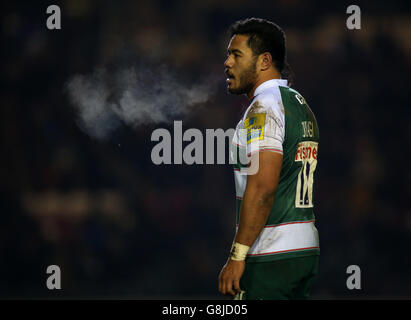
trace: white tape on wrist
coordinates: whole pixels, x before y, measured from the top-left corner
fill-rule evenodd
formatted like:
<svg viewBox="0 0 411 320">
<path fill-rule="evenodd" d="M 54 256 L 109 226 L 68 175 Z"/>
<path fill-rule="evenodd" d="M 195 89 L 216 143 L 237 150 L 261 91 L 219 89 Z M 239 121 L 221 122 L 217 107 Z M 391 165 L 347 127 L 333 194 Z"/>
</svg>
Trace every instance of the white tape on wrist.
<svg viewBox="0 0 411 320">
<path fill-rule="evenodd" d="M 230 259 L 236 261 L 244 261 L 248 252 L 250 248 L 249 246 L 244 245 L 237 242 L 235 242 L 232 246 L 230 253 Z"/>
</svg>

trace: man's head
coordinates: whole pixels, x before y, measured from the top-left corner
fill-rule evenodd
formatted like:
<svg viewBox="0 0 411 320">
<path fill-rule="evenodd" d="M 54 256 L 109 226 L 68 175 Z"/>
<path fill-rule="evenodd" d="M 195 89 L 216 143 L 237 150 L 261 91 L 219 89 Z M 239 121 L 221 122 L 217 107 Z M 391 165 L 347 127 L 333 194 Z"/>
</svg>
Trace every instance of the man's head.
<svg viewBox="0 0 411 320">
<path fill-rule="evenodd" d="M 231 25 L 229 29 L 230 38 L 231 38 L 228 48 L 228 56 L 224 64 L 225 68 L 225 72 L 227 76 L 228 92 L 236 94 L 251 93 L 260 83 L 273 78 L 279 78 L 283 70 L 286 63 L 285 35 L 281 28 L 272 22 L 263 19 L 255 18 L 250 18 L 244 20 L 238 21 Z"/>
</svg>

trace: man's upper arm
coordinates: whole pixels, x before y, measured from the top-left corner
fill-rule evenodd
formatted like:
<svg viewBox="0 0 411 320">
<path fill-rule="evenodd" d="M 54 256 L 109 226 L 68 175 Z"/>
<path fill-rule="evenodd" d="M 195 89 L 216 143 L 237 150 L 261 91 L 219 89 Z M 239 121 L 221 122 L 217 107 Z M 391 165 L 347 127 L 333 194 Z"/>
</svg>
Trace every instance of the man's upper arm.
<svg viewBox="0 0 411 320">
<path fill-rule="evenodd" d="M 249 170 L 250 174 L 247 178 L 247 186 L 250 184 L 274 191 L 277 186 L 282 165 L 283 153 L 283 145 L 285 134 L 285 121 L 284 110 L 282 107 L 282 102 L 274 95 L 271 94 L 259 96 L 247 112 L 244 123 L 247 131 L 247 154 L 251 156 L 251 166 L 254 167 Z M 253 166 L 258 160 L 258 167 Z"/>
<path fill-rule="evenodd" d="M 278 184 L 282 166 L 283 157 L 282 153 L 273 152 L 269 152 L 259 151 L 258 156 L 259 166 L 256 174 L 247 176 L 247 184 L 246 189 L 254 188 L 259 190 L 267 194 L 273 193 L 274 194 Z M 253 155 L 254 158 L 257 155 Z"/>
<path fill-rule="evenodd" d="M 250 155 L 258 151 L 268 151 L 280 153 L 283 153 L 283 144 L 285 136 L 285 118 L 281 100 L 273 95 L 263 95 L 257 98 L 249 109 L 245 117 L 244 123 L 244 127 L 246 130 L 247 137 L 246 141 L 247 155 Z"/>
</svg>

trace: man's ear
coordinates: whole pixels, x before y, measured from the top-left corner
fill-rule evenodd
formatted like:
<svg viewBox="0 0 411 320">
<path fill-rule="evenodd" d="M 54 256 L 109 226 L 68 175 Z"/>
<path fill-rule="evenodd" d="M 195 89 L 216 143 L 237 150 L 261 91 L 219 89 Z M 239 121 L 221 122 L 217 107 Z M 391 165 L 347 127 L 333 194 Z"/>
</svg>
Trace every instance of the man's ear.
<svg viewBox="0 0 411 320">
<path fill-rule="evenodd" d="M 270 53 L 269 52 L 265 52 L 260 55 L 261 63 L 260 61 L 261 71 L 265 71 L 266 70 L 271 66 L 273 65 L 272 57 Z"/>
</svg>

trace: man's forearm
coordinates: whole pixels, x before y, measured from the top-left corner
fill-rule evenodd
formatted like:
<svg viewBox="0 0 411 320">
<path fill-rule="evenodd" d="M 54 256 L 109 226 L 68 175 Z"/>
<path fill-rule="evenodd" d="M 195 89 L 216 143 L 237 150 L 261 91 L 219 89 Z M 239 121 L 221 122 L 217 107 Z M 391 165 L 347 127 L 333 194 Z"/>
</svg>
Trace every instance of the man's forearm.
<svg viewBox="0 0 411 320">
<path fill-rule="evenodd" d="M 240 211 L 239 227 L 236 235 L 234 241 L 251 247 L 265 225 L 274 201 L 274 192 L 261 188 L 246 188 L 243 199 Z"/>
</svg>

